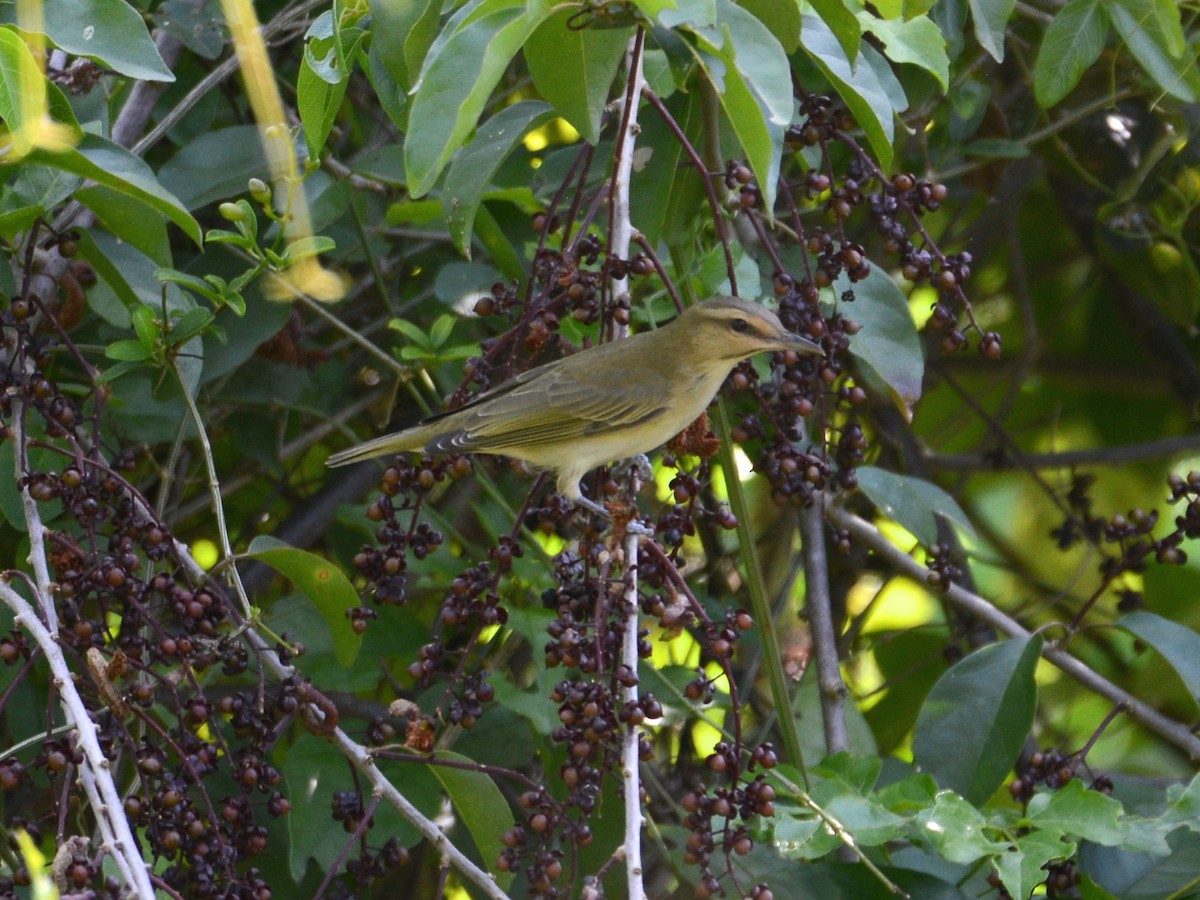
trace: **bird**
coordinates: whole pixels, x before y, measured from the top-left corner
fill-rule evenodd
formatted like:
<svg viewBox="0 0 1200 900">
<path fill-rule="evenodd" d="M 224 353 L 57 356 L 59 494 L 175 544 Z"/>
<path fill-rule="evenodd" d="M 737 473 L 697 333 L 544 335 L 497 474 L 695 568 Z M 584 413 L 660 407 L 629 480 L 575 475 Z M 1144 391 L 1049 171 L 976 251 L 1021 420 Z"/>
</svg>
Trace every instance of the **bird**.
<svg viewBox="0 0 1200 900">
<path fill-rule="evenodd" d="M 766 351 L 824 354 L 818 345 L 787 330 L 775 313 L 758 303 L 738 297 L 718 296 L 693 305 L 664 326 L 590 348 L 531 369 L 476 396 L 458 408 L 429 417 L 413 427 L 370 440 L 328 456 L 327 465 L 336 467 L 397 452 L 419 452 L 427 454 L 476 453 L 514 457 L 556 476 L 556 491 L 570 501 L 607 516 L 605 508 L 583 496 L 578 482 L 595 467 L 649 452 L 682 431 L 707 408 L 737 363 Z"/>
</svg>

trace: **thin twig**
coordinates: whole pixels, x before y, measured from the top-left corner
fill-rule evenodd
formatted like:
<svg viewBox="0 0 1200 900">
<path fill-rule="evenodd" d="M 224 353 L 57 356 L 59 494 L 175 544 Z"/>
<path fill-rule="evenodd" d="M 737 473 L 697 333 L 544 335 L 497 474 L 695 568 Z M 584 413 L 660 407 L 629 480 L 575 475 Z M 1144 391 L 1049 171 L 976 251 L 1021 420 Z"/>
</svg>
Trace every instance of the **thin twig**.
<svg viewBox="0 0 1200 900">
<path fill-rule="evenodd" d="M 15 626 L 29 633 L 49 662 L 54 681 L 53 685 L 67 717 L 74 725 L 75 740 L 84 757 L 80 774 L 89 803 L 107 847 L 112 853 L 124 883 L 140 898 L 154 898 L 154 890 L 138 843 L 123 812 L 123 802 L 112 775 L 109 761 L 100 747 L 98 731 L 77 689 L 74 678 L 55 636 L 43 623 L 31 605 L 4 581 L 0 581 L 0 598 L 14 614 Z M 52 597 L 38 596 L 39 605 L 52 607 Z"/>
<path fill-rule="evenodd" d="M 829 582 L 825 535 L 825 521 L 822 509 L 816 504 L 800 513 L 800 525 L 805 576 L 806 604 L 814 650 L 827 753 L 834 754 L 849 749 L 844 706 L 848 690 L 841 676 L 837 634 L 834 627 Z"/>
<path fill-rule="evenodd" d="M 1057 643 L 1048 641 L 1043 650 L 1042 656 L 1086 687 L 1116 704 L 1124 704 L 1130 715 L 1148 729 L 1181 749 L 1194 761 L 1200 761 L 1200 738 L 1185 725 L 1167 717 L 1149 705 L 1125 691 L 1070 654 Z M 922 583 L 927 573 L 925 567 L 893 544 L 872 524 L 840 507 L 831 506 L 826 514 L 834 526 L 848 531 L 854 540 L 862 542 L 893 568 Z M 1011 637 L 1029 637 L 1031 632 L 981 596 L 952 583 L 942 595 L 955 606 Z"/>
</svg>

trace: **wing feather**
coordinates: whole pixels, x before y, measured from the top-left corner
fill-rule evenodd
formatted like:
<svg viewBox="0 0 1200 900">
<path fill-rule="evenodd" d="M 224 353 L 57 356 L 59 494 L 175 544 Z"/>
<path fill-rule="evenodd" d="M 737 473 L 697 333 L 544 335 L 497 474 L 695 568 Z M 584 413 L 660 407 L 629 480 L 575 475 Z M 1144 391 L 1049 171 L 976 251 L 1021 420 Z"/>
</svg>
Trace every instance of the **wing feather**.
<svg viewBox="0 0 1200 900">
<path fill-rule="evenodd" d="M 518 447 L 536 447 L 573 439 L 605 430 L 633 426 L 650 420 L 667 411 L 660 399 L 642 391 L 614 384 L 612 380 L 587 371 L 587 381 L 581 379 L 574 367 L 558 364 L 536 371 L 536 377 L 519 377 L 446 416 L 447 431 L 432 438 L 426 447 L 432 451 L 484 451 Z"/>
</svg>

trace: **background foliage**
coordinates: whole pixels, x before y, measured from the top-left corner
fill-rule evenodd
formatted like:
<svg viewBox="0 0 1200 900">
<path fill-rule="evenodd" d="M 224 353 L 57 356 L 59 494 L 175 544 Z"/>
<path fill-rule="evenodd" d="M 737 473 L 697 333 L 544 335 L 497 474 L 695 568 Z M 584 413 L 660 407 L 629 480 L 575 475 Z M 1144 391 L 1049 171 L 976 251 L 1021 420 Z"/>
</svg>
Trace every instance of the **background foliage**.
<svg viewBox="0 0 1200 900">
<path fill-rule="evenodd" d="M 1198 311 L 1200 8 L 1170 0 L 888 0 L 679 0 L 258 3 L 270 65 L 241 81 L 229 37 L 248 3 L 49 0 L 0 6 L 3 351 L 0 510 L 3 622 L 0 890 L 6 895 L 333 896 L 648 896 L 1185 897 L 1200 885 L 1200 639 L 1192 540 L 1200 531 Z M 614 504 L 616 530 L 601 529 L 503 460 L 407 459 L 329 471 L 328 453 L 462 399 L 538 361 L 665 320 L 682 301 L 728 291 L 776 300 L 785 323 L 823 344 L 826 359 L 763 359 L 739 366 L 707 424 L 660 455 L 650 484 L 618 469 L 584 481 Z M 619 850 L 638 838 L 623 815 L 629 789 L 642 791 L 642 874 L 628 874 Z M 272 72 L 287 120 L 265 128 L 245 86 L 268 83 Z M 641 787 L 622 781 L 622 746 L 641 755 Z M 622 523 L 636 510 L 652 536 L 624 542 Z M 290 173 L 271 146 L 286 138 L 298 161 Z M 638 666 L 619 656 L 630 621 Z"/>
</svg>

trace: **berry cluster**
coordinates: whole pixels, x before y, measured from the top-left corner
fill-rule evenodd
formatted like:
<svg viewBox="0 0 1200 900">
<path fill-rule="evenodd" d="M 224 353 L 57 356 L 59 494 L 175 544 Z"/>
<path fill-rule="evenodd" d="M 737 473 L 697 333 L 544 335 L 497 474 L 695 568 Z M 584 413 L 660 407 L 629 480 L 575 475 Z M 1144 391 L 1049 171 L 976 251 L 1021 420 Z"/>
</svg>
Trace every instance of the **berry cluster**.
<svg viewBox="0 0 1200 900">
<path fill-rule="evenodd" d="M 1182 542 L 1200 536 L 1200 472 L 1190 472 L 1186 477 L 1173 474 L 1168 479 L 1171 503 L 1186 502 L 1183 512 L 1175 517 L 1173 530 L 1156 539 L 1153 533 L 1159 521 L 1158 511 L 1137 508 L 1105 519 L 1092 514 L 1093 502 L 1088 492 L 1095 479 L 1088 475 L 1075 475 L 1066 498 L 1068 513 L 1063 522 L 1050 531 L 1061 549 L 1066 549 L 1084 540 L 1097 547 L 1116 544 L 1118 554 L 1103 553 L 1099 566 L 1104 586 L 1109 585 L 1126 572 L 1144 572 L 1151 559 L 1161 564 L 1182 565 L 1188 560 Z M 1137 591 L 1126 589 L 1119 592 L 1119 609 L 1128 612 L 1141 606 L 1142 598 Z"/>
<path fill-rule="evenodd" d="M 371 521 L 382 523 L 377 532 L 378 545 L 364 545 L 354 559 L 354 565 L 371 583 L 374 603 L 402 605 L 406 602 L 408 585 L 407 572 L 409 554 L 420 561 L 442 544 L 443 535 L 418 518 L 417 512 L 430 491 L 446 480 L 460 478 L 470 473 L 470 462 L 463 456 L 446 456 L 437 458 L 426 457 L 416 464 L 400 456 L 384 471 L 380 484 L 380 497 L 368 507 L 367 516 Z M 368 620 L 375 617 L 374 611 L 361 607 L 347 612 L 360 634 Z M 407 529 L 399 520 L 396 510 L 413 510 L 413 516 Z"/>
<path fill-rule="evenodd" d="M 709 770 L 726 780 L 726 785 L 709 790 L 699 785 L 683 795 L 681 805 L 686 814 L 684 824 L 688 831 L 684 862 L 701 867 L 695 896 L 702 898 L 725 895 L 718 872 L 733 871 L 728 860 L 713 870 L 713 857 L 720 852 L 725 857 L 747 855 L 754 847 L 748 822 L 759 816 L 769 817 L 774 815 L 775 790 L 756 769 L 770 770 L 778 761 L 772 745 L 767 742 L 755 748 L 745 769 L 745 781 L 742 777 L 741 757 L 735 746 L 723 741 L 716 745 L 705 761 Z M 760 900 L 769 900 L 774 894 L 764 885 L 756 885 L 749 895 Z"/>
<path fill-rule="evenodd" d="M 1075 778 L 1078 769 L 1084 760 L 1077 754 L 1068 755 L 1055 748 L 1034 751 L 1023 764 L 1018 764 L 1018 776 L 1009 784 L 1009 791 L 1014 799 L 1024 805 L 1032 798 L 1036 786 L 1040 784 L 1051 790 L 1057 790 Z M 1109 776 L 1097 775 L 1088 788 L 1109 796 L 1112 792 L 1113 784 Z"/>
<path fill-rule="evenodd" d="M 983 332 L 974 320 L 973 311 L 963 290 L 970 277 L 970 253 L 944 254 L 936 247 L 922 224 L 923 217 L 938 210 L 949 195 L 946 185 L 903 172 L 888 178 L 851 136 L 854 122 L 846 109 L 836 108 L 830 98 L 801 92 L 801 121 L 789 128 L 786 136 L 789 146 L 796 150 L 820 149 L 820 163 L 806 171 L 800 193 L 809 205 L 819 205 L 832 226 L 809 229 L 806 248 L 810 254 L 807 279 L 814 288 L 828 287 L 843 273 L 852 284 L 862 280 L 871 272 L 864 247 L 847 236 L 846 228 L 856 209 L 864 207 L 876 233 L 882 238 L 882 249 L 894 259 L 906 279 L 915 284 L 927 283 L 938 292 L 925 329 L 940 336 L 943 350 L 951 353 L 967 346 L 967 330 L 979 331 L 979 351 L 990 359 L 1000 356 L 1001 338 L 996 332 Z M 835 145 L 847 149 L 852 158 L 839 170 L 832 160 Z M 798 235 L 805 234 L 797 215 L 794 224 Z M 965 316 L 966 326 L 958 324 Z"/>
</svg>

